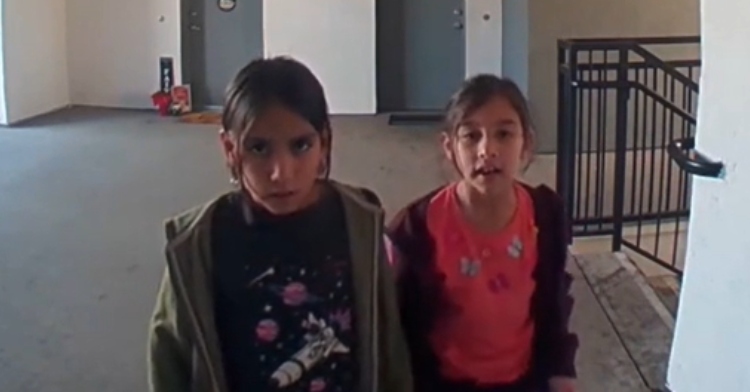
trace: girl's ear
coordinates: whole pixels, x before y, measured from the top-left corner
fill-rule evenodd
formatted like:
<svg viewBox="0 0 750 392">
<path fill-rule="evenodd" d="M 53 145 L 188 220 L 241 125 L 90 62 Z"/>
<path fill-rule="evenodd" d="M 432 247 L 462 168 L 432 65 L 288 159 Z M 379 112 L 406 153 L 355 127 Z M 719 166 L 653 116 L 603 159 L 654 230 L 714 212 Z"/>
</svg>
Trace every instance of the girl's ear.
<svg viewBox="0 0 750 392">
<path fill-rule="evenodd" d="M 225 159 L 226 164 L 230 169 L 235 167 L 238 160 L 237 154 L 238 148 L 238 141 L 232 132 L 221 129 L 219 133 L 219 141 L 221 149 Z"/>
<path fill-rule="evenodd" d="M 450 161 L 453 162 L 455 157 L 454 156 L 453 142 L 452 138 L 448 132 L 445 131 L 441 133 L 441 143 L 445 157 Z"/>
<path fill-rule="evenodd" d="M 330 152 L 332 145 L 332 135 L 331 131 L 330 126 L 326 126 L 321 132 L 320 135 L 321 145 L 321 149 L 324 155 L 326 155 Z"/>
<path fill-rule="evenodd" d="M 321 160 L 318 171 L 320 176 L 326 177 L 330 174 L 332 139 L 332 134 L 330 128 L 330 126 L 326 126 L 320 133 L 321 153 Z"/>
</svg>

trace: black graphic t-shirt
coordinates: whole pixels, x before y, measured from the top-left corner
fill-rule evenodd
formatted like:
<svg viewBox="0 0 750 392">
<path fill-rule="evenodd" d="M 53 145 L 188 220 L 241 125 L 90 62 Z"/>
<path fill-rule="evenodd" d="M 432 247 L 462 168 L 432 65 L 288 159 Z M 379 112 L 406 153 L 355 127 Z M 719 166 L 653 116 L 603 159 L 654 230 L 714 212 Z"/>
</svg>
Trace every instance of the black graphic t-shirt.
<svg viewBox="0 0 750 392">
<path fill-rule="evenodd" d="M 250 226 L 243 219 L 241 198 L 237 195 L 223 199 L 215 215 L 212 247 L 216 262 L 214 269 L 216 323 L 222 346 L 224 364 L 231 392 L 287 391 L 292 392 L 349 392 L 354 390 L 357 374 L 356 368 L 351 267 L 343 208 L 340 198 L 334 190 L 328 189 L 317 204 L 303 211 L 284 217 L 266 217 L 256 214 Z"/>
</svg>

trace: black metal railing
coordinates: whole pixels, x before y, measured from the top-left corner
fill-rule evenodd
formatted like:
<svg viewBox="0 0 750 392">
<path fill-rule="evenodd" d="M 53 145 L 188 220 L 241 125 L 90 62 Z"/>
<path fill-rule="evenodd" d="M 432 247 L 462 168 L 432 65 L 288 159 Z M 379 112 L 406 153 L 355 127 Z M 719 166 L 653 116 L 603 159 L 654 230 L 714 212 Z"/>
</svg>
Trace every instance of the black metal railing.
<svg viewBox="0 0 750 392">
<path fill-rule="evenodd" d="M 670 37 L 666 38 L 603 39 L 561 40 L 558 44 L 559 77 L 558 82 L 558 122 L 557 189 L 566 202 L 573 222 L 575 236 L 612 235 L 612 249 L 618 251 L 625 247 L 671 270 L 679 271 L 684 257 L 686 220 L 689 214 L 690 192 L 690 177 L 670 160 L 666 148 L 673 140 L 691 138 L 695 133 L 698 87 L 700 72 L 699 37 Z"/>
</svg>

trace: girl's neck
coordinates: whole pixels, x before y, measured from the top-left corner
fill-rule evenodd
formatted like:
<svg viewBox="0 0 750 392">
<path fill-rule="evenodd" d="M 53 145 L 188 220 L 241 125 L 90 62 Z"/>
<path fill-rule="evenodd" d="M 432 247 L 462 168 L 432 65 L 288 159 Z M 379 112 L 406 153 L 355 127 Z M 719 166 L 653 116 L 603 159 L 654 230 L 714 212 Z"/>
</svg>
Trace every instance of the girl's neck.
<svg viewBox="0 0 750 392">
<path fill-rule="evenodd" d="M 514 185 L 509 187 L 506 191 L 499 193 L 485 194 L 478 191 L 464 181 L 460 181 L 456 188 L 456 192 L 459 206 L 465 217 L 469 223 L 480 231 L 492 233 L 501 230 L 507 226 L 514 217 L 517 206 L 517 199 Z"/>
</svg>

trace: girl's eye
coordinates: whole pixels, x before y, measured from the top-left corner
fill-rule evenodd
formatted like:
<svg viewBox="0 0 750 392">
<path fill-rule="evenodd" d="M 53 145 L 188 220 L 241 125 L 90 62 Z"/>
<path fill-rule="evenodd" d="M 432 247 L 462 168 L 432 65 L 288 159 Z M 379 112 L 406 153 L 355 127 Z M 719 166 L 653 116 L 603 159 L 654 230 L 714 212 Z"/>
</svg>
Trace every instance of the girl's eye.
<svg viewBox="0 0 750 392">
<path fill-rule="evenodd" d="M 268 155 L 270 151 L 270 147 L 269 143 L 262 141 L 254 141 L 247 144 L 245 149 L 252 154 L 260 156 L 264 156 Z"/>
<path fill-rule="evenodd" d="M 480 141 L 482 136 L 480 132 L 473 131 L 471 132 L 462 133 L 461 138 L 467 141 L 474 142 Z"/>
<path fill-rule="evenodd" d="M 313 144 L 312 140 L 311 140 L 307 138 L 303 138 L 305 139 L 295 140 L 291 145 L 292 151 L 295 155 L 300 154 L 301 154 L 307 151 L 311 148 Z"/>
</svg>

